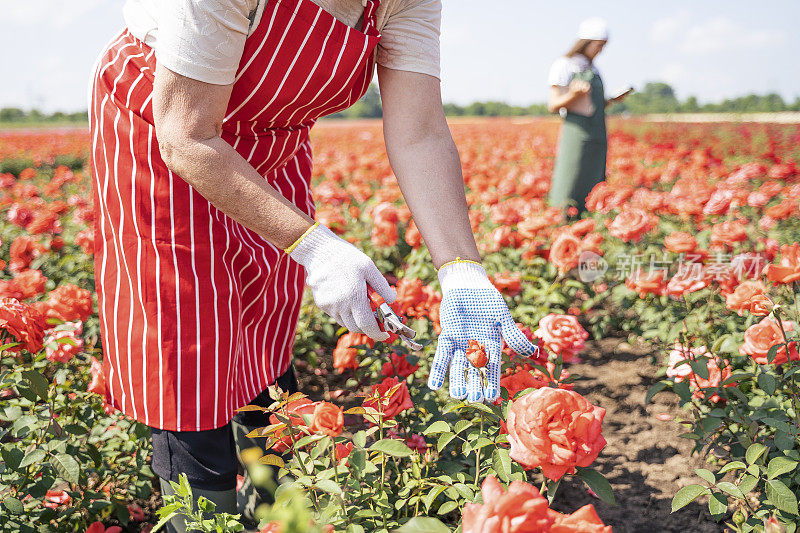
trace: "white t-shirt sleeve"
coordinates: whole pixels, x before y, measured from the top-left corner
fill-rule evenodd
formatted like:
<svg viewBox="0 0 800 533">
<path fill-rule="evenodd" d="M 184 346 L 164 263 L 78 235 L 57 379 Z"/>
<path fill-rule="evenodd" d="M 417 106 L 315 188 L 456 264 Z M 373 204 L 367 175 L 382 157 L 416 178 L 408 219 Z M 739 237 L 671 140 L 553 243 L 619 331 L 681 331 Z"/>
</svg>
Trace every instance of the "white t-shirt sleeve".
<svg viewBox="0 0 800 533">
<path fill-rule="evenodd" d="M 395 12 L 391 13 L 381 31 L 382 37 L 378 47 L 377 63 L 389 68 L 426 74 L 440 78 L 440 46 L 439 42 L 442 4 L 440 0 L 408 0 Z"/>
<path fill-rule="evenodd" d="M 250 15 L 258 0 L 160 0 L 159 5 L 162 10 L 158 17 L 158 36 L 155 45 L 157 61 L 174 72 L 193 79 L 213 84 L 226 85 L 233 82 L 243 51 L 250 25 Z"/>
<path fill-rule="evenodd" d="M 565 57 L 561 57 L 556 60 L 551 67 L 548 77 L 548 85 L 553 86 L 568 86 L 573 76 L 573 71 L 570 67 L 569 60 Z"/>
</svg>

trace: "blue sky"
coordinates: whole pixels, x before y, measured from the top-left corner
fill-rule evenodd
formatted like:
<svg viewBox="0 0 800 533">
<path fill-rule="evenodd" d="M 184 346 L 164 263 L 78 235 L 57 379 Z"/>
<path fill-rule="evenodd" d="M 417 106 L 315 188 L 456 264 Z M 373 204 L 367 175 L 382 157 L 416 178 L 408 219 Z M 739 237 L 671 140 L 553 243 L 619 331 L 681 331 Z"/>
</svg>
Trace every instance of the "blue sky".
<svg viewBox="0 0 800 533">
<path fill-rule="evenodd" d="M 772 0 L 759 5 L 740 0 L 719 0 L 655 2 L 624 0 L 605 2 L 579 0 L 548 2 L 525 0 L 443 0 L 442 47 L 442 88 L 445 101 L 460 103 L 493 99 L 522 105 L 545 100 L 547 93 L 546 76 L 551 62 L 571 46 L 580 19 L 600 15 L 608 20 L 612 37 L 597 62 L 609 91 L 628 84 L 641 88 L 646 81 L 659 80 L 671 83 L 680 97 L 695 95 L 703 102 L 749 93 L 777 92 L 791 101 L 800 95 L 800 32 L 795 28 L 800 17 L 799 0 Z M 80 110 L 84 105 L 89 69 L 100 49 L 122 26 L 122 0 L 6 0 L 0 13 L 0 46 L 4 78 L 0 86 L 0 106 L 38 107 L 45 110 Z"/>
</svg>

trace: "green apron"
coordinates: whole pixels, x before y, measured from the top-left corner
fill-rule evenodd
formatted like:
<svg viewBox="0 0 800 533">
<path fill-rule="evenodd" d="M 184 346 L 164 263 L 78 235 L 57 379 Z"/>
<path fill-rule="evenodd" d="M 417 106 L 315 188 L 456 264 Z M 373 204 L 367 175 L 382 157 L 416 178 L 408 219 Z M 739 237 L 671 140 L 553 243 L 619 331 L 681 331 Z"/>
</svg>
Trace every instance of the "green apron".
<svg viewBox="0 0 800 533">
<path fill-rule="evenodd" d="M 607 148 L 607 141 L 605 119 L 605 100 L 602 79 L 591 68 L 575 75 L 573 79 L 581 79 L 591 83 L 591 97 L 595 112 L 590 117 L 568 112 L 562 128 L 558 152 L 551 181 L 549 200 L 551 205 L 562 206 L 572 202 L 578 209 L 579 213 L 584 210 L 586 198 L 594 186 L 605 179 Z"/>
</svg>

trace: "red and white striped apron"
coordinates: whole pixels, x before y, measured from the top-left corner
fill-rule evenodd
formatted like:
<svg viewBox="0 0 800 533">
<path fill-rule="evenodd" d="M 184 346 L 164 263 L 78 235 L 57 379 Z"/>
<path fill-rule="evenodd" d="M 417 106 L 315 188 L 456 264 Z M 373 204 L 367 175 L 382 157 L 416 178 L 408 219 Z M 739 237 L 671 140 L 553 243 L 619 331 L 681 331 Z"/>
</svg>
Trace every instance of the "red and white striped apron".
<svg viewBox="0 0 800 533">
<path fill-rule="evenodd" d="M 125 30 L 102 53 L 94 75 L 90 116 L 92 136 L 96 243 L 95 274 L 109 403 L 144 424 L 165 430 L 196 431 L 225 426 L 237 408 L 246 404 L 289 368 L 305 277 L 304 269 L 273 245 L 219 211 L 166 166 L 161 159 L 153 125 L 152 92 L 156 61 L 154 51 Z M 221 134 L 274 188 L 312 217 L 315 211 L 310 187 L 312 163 L 309 131 L 317 118 L 350 107 L 364 94 L 372 78 L 379 35 L 375 16 L 380 0 L 368 0 L 360 30 L 351 28 L 309 0 L 268 0 L 259 24 L 246 41 Z"/>
</svg>

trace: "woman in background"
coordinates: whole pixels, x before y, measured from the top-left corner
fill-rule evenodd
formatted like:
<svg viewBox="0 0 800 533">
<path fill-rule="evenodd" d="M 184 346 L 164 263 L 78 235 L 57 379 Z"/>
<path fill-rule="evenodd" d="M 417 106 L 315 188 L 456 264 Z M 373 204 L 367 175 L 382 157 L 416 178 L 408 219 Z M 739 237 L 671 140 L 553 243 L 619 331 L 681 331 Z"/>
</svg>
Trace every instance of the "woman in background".
<svg viewBox="0 0 800 533">
<path fill-rule="evenodd" d="M 607 144 L 605 117 L 605 107 L 612 102 L 622 100 L 625 94 L 610 100 L 605 99 L 602 79 L 592 60 L 603 50 L 608 38 L 608 29 L 605 21 L 600 18 L 590 18 L 580 24 L 576 41 L 568 53 L 555 61 L 550 70 L 548 81 L 551 88 L 548 107 L 551 112 L 558 112 L 565 118 L 552 177 L 549 198 L 551 204 L 561 206 L 571 203 L 578 210 L 570 212 L 577 215 L 584 210 L 586 198 L 594 186 L 605 179 Z"/>
</svg>

